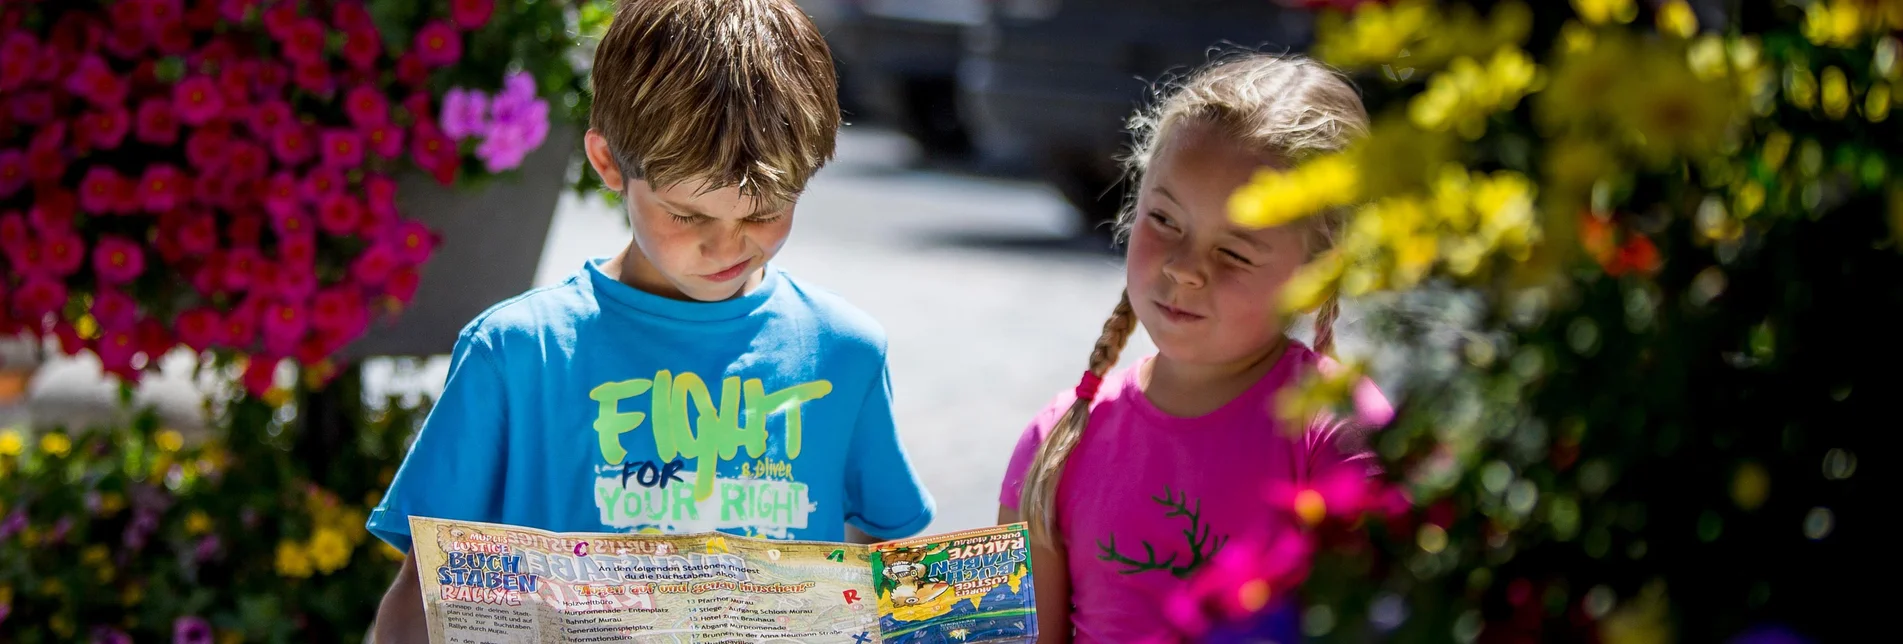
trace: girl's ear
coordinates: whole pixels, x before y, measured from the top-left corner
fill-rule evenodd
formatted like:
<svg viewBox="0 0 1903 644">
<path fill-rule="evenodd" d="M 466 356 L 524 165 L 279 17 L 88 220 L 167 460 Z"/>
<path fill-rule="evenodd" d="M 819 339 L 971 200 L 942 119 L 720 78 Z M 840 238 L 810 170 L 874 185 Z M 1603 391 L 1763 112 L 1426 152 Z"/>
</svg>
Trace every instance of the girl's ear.
<svg viewBox="0 0 1903 644">
<path fill-rule="evenodd" d="M 594 129 L 589 129 L 585 135 L 584 142 L 585 152 L 591 165 L 599 175 L 607 188 L 615 192 L 621 192 L 624 186 L 624 177 L 619 163 L 604 136 Z"/>
</svg>

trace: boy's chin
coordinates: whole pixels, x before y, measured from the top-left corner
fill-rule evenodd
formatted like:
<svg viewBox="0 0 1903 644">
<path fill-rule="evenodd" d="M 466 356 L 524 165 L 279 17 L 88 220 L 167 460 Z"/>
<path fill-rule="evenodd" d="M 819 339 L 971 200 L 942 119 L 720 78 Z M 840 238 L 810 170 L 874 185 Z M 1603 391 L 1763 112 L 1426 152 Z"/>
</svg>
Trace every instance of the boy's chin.
<svg viewBox="0 0 1903 644">
<path fill-rule="evenodd" d="M 717 302 L 732 299 L 738 296 L 744 288 L 748 280 L 744 279 L 738 279 L 724 283 L 713 283 L 697 278 L 688 278 L 680 280 L 675 280 L 675 286 L 686 299 L 701 302 Z"/>
</svg>

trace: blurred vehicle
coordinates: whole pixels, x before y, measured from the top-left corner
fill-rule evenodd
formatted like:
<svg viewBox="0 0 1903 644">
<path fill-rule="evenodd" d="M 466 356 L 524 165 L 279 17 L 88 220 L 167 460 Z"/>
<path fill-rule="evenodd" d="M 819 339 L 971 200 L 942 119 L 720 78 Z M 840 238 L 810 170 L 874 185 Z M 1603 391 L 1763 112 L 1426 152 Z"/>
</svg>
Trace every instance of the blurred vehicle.
<svg viewBox="0 0 1903 644">
<path fill-rule="evenodd" d="M 958 109 L 957 69 L 964 50 L 963 31 L 983 22 L 987 0 L 843 0 L 840 5 L 836 57 L 841 61 L 845 76 L 851 77 L 853 101 L 865 112 L 847 117 L 850 122 L 874 121 L 887 125 L 913 138 L 931 159 L 963 159 L 971 149 L 970 137 Z"/>
<path fill-rule="evenodd" d="M 962 113 L 982 156 L 1025 154 L 1080 213 L 1086 228 L 1107 228 L 1122 205 L 1120 158 L 1131 144 L 1123 127 L 1130 114 L 1149 99 L 1154 83 L 1168 74 L 1188 72 L 1227 48 L 1275 52 L 1304 51 L 1310 43 L 1312 22 L 1311 14 L 1267 0 L 993 0 L 982 22 L 970 29 L 958 75 Z"/>
</svg>

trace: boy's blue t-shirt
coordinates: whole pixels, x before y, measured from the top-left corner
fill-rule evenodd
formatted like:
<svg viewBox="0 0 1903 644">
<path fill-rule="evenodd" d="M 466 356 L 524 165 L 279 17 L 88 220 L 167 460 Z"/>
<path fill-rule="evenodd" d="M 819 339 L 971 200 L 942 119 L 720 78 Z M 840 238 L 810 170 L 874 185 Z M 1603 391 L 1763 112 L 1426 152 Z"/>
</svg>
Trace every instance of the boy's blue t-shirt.
<svg viewBox="0 0 1903 644">
<path fill-rule="evenodd" d="M 367 527 L 378 537 L 408 552 L 411 515 L 519 525 L 561 532 L 722 532 L 764 538 L 841 541 L 848 521 L 876 538 L 899 538 L 919 533 L 934 517 L 934 502 L 918 481 L 895 432 L 883 330 L 874 320 L 837 296 L 811 287 L 770 265 L 759 287 L 735 299 L 711 303 L 674 300 L 640 291 L 604 273 L 597 258 L 564 283 L 527 293 L 492 307 L 465 327 L 456 345 L 445 387 Z"/>
</svg>

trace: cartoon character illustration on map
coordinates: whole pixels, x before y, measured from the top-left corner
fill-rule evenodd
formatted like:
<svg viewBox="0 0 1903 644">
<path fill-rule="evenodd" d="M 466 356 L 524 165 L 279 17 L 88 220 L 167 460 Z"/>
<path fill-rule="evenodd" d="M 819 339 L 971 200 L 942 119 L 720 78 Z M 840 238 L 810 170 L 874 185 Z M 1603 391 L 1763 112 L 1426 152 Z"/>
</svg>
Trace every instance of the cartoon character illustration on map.
<svg viewBox="0 0 1903 644">
<path fill-rule="evenodd" d="M 929 549 L 924 547 L 903 547 L 887 551 L 882 554 L 885 562 L 883 575 L 894 584 L 890 595 L 892 603 L 897 606 L 908 606 L 931 602 L 950 589 L 948 584 L 937 578 L 927 574 L 929 568 L 922 562 L 926 557 L 943 551 L 945 547 L 941 544 Z"/>
</svg>

